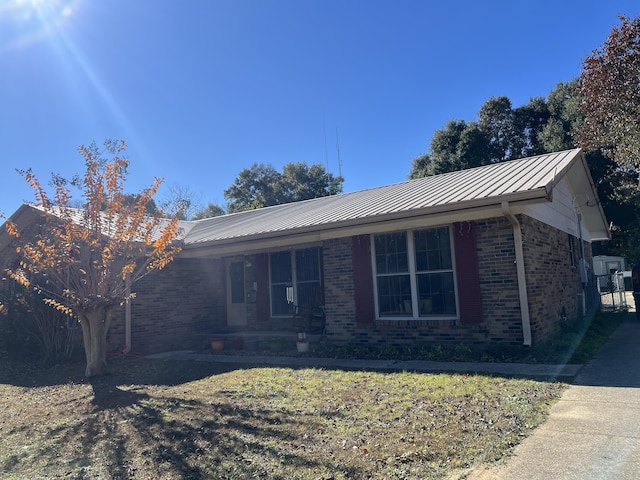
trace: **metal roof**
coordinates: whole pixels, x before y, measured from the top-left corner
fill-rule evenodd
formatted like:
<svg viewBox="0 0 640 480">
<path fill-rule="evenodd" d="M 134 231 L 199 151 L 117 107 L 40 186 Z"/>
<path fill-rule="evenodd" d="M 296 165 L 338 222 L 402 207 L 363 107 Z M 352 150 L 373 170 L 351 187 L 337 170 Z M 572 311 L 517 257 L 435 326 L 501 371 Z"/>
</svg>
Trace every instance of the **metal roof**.
<svg viewBox="0 0 640 480">
<path fill-rule="evenodd" d="M 19 229 L 27 223 L 34 220 L 38 216 L 46 214 L 50 214 L 63 219 L 67 219 L 80 226 L 86 227 L 87 223 L 84 210 L 71 207 L 64 207 L 52 206 L 48 208 L 33 204 L 23 204 L 15 213 L 11 215 L 11 220 L 18 225 Z M 111 236 L 115 233 L 116 225 L 118 220 L 117 216 L 111 219 L 108 218 L 105 212 L 100 212 L 100 217 L 99 226 L 103 235 L 107 236 Z M 194 226 L 195 222 L 183 221 L 178 221 L 178 228 L 175 240 L 179 241 L 184 239 L 189 231 Z M 161 235 L 165 228 L 169 226 L 171 220 L 166 218 L 159 218 L 157 228 L 152 231 L 151 240 L 157 240 Z M 6 241 L 2 244 L 2 236 L 6 231 L 3 223 L 0 227 L 0 248 L 3 248 Z"/>
<path fill-rule="evenodd" d="M 553 187 L 572 165 L 583 158 L 580 148 L 565 151 L 541 155 L 422 178 L 366 190 L 263 208 L 196 221 L 184 238 L 185 247 L 193 247 L 232 241 L 338 228 L 350 225 L 360 225 L 392 219 L 396 219 L 498 204 L 502 201 L 549 201 Z"/>
<path fill-rule="evenodd" d="M 554 188 L 565 176 L 571 184 L 575 195 L 586 194 L 588 208 L 583 210 L 584 223 L 596 240 L 608 239 L 610 234 L 593 182 L 581 149 L 573 149 L 412 180 L 376 188 L 253 210 L 195 221 L 180 221 L 177 239 L 186 250 L 199 251 L 199 247 L 213 248 L 220 253 L 244 251 L 247 242 L 252 243 L 252 248 L 263 248 L 336 237 L 388 229 L 391 222 L 410 223 L 424 225 L 429 222 L 452 222 L 501 215 L 500 203 L 507 201 L 513 206 L 550 202 Z M 35 214 L 40 209 L 31 205 L 24 205 L 10 217 L 15 222 L 21 224 L 27 221 L 28 213 Z M 76 222 L 83 223 L 81 212 L 77 211 L 71 215 Z M 0 230 L 0 249 L 6 243 Z"/>
</svg>

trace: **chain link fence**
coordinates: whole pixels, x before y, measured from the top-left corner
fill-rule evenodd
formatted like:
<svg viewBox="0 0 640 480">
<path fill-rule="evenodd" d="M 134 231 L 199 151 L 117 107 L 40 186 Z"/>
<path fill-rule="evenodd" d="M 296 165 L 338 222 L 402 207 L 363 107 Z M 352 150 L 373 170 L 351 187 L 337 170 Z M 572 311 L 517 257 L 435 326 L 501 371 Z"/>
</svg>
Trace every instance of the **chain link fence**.
<svg viewBox="0 0 640 480">
<path fill-rule="evenodd" d="M 598 289 L 600 295 L 601 309 L 609 311 L 612 310 L 627 309 L 635 306 L 633 298 L 632 292 L 626 291 L 624 277 L 622 272 L 617 272 L 612 274 L 596 276 Z"/>
</svg>

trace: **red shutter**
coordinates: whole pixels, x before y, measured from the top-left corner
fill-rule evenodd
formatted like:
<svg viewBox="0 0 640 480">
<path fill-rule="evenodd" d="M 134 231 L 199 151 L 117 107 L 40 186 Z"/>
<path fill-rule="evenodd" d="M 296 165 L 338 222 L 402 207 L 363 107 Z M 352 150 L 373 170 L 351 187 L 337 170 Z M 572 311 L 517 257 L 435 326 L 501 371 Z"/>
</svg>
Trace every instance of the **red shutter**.
<svg viewBox="0 0 640 480">
<path fill-rule="evenodd" d="M 371 244 L 369 235 L 352 236 L 352 266 L 354 285 L 355 315 L 356 323 L 363 324 L 369 324 L 374 322 L 375 318 L 375 311 L 373 281 L 371 258 Z"/>
<path fill-rule="evenodd" d="M 219 270 L 220 276 L 220 297 L 219 310 L 221 318 L 220 323 L 222 325 L 227 325 L 227 283 L 226 266 L 225 261 L 221 259 L 222 260 L 217 260 L 217 266 Z"/>
<path fill-rule="evenodd" d="M 475 231 L 475 224 L 472 222 L 460 222 L 453 224 L 453 232 L 456 264 L 457 284 L 457 289 L 460 311 L 460 319 L 462 323 L 481 323 L 483 320 L 482 309 L 482 302 L 480 288 L 480 279 L 477 254 L 477 245 Z"/>
<path fill-rule="evenodd" d="M 268 254 L 264 253 L 255 255 L 255 260 L 254 264 L 255 272 L 255 277 L 257 285 L 256 300 L 256 314 L 258 322 L 267 322 L 270 318 L 270 294 Z"/>
</svg>

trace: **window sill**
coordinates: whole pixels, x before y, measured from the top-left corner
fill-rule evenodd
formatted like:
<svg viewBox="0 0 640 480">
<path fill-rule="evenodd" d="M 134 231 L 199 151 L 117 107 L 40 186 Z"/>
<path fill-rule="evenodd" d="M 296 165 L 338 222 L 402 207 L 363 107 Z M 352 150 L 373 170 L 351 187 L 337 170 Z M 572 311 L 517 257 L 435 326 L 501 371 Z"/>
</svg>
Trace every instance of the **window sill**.
<svg viewBox="0 0 640 480">
<path fill-rule="evenodd" d="M 396 325 L 403 322 L 414 324 L 430 324 L 428 323 L 439 324 L 448 322 L 454 324 L 459 322 L 459 317 L 421 317 L 417 318 L 411 317 L 382 317 L 380 318 L 376 318 L 375 323 L 378 325 Z"/>
</svg>

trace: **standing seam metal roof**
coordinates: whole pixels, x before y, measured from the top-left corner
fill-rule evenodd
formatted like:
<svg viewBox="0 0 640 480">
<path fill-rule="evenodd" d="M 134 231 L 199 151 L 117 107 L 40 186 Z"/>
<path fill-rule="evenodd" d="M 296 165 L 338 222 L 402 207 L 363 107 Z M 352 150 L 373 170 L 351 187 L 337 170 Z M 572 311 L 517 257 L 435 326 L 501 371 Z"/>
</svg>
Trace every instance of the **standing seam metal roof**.
<svg viewBox="0 0 640 480">
<path fill-rule="evenodd" d="M 186 245 L 244 238 L 269 233 L 301 230 L 339 224 L 392 214 L 407 214 L 432 208 L 460 207 L 460 203 L 474 201 L 489 204 L 497 203 L 500 196 L 523 194 L 540 191 L 542 196 L 554 185 L 557 176 L 563 173 L 581 154 L 580 148 L 531 157 L 422 178 L 366 190 L 269 207 L 206 219 L 194 222 L 184 239 Z"/>
</svg>

